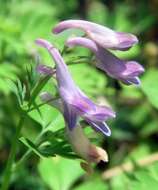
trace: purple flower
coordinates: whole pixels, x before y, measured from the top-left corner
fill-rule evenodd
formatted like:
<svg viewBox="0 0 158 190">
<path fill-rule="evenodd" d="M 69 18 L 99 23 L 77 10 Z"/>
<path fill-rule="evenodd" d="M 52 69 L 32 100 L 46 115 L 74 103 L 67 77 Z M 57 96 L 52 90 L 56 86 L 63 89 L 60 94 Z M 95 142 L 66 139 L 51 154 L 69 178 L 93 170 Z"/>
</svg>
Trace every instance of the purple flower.
<svg viewBox="0 0 158 190">
<path fill-rule="evenodd" d="M 51 68 L 51 67 L 43 65 L 44 64 L 41 64 L 37 65 L 36 69 L 38 73 L 39 73 L 43 75 L 54 75 L 56 71 L 54 71 L 56 70 Z"/>
<path fill-rule="evenodd" d="M 128 85 L 132 84 L 139 85 L 140 83 L 140 81 L 138 77 L 140 74 L 144 72 L 144 68 L 141 65 L 134 61 L 125 61 L 118 58 L 110 52 L 107 50 L 103 48 L 91 40 L 86 38 L 78 37 L 73 37 L 75 38 L 71 38 L 65 43 L 70 47 L 72 47 L 76 45 L 80 45 L 86 47 L 90 49 L 94 52 L 95 55 L 97 60 L 96 67 L 97 67 L 104 71 L 110 76 L 113 78 L 120 80 L 124 83 Z"/>
<path fill-rule="evenodd" d="M 82 30 L 86 33 L 87 37 L 91 39 L 95 42 L 100 46 L 104 48 L 107 48 L 121 50 L 126 50 L 133 46 L 134 44 L 138 43 L 138 41 L 137 37 L 132 34 L 128 33 L 118 32 L 114 31 L 111 29 L 106 27 L 92 22 L 81 20 L 67 20 L 59 23 L 53 30 L 54 33 L 59 33 L 67 29 L 74 28 L 78 28 Z"/>
<path fill-rule="evenodd" d="M 91 143 L 84 133 L 83 129 L 82 129 L 81 125 L 77 124 L 75 128 L 72 130 L 68 129 L 70 128 L 66 126 L 67 136 L 69 141 L 71 145 L 73 150 L 86 161 L 86 163 L 81 162 L 80 164 L 81 166 L 86 172 L 91 173 L 92 173 L 91 163 L 94 162 L 94 163 L 98 163 L 101 161 L 108 162 L 108 155 L 106 151 L 100 147 L 97 146 Z M 40 97 L 42 101 L 47 103 L 51 106 L 55 107 L 57 109 L 63 114 L 64 112 L 64 107 L 62 102 L 61 99 L 58 99 L 54 100 L 54 98 L 49 93 L 45 92 L 44 92 L 40 94 Z"/>
<path fill-rule="evenodd" d="M 115 117 L 115 113 L 110 108 L 103 106 L 99 106 L 95 104 L 77 87 L 72 79 L 72 78 L 64 61 L 59 52 L 52 44 L 47 41 L 42 39 L 39 39 L 35 42 L 39 45 L 45 48 L 46 48 L 53 58 L 55 62 L 56 66 L 56 80 L 57 78 L 59 92 L 61 97 L 64 109 L 64 117 L 66 122 L 68 126 L 71 130 L 76 126 L 78 118 L 81 117 L 85 119 L 92 127 L 98 131 L 100 131 L 106 135 L 108 136 L 112 133 L 105 122 L 108 118 L 112 118 Z"/>
<path fill-rule="evenodd" d="M 97 163 L 101 161 L 107 162 L 108 160 L 108 156 L 105 150 L 104 150 L 100 147 L 96 146 L 93 144 L 91 144 L 90 140 L 86 137 L 81 126 L 78 123 L 77 126 L 72 130 L 70 130 L 66 125 L 67 136 L 72 147 L 75 152 L 88 162 L 89 167 L 90 167 L 89 163 L 93 162 Z M 64 107 L 62 103 L 61 99 L 56 99 L 55 101 L 53 96 L 46 92 L 42 92 L 40 95 L 40 97 L 42 101 L 47 103 L 51 106 L 55 107 L 57 109 L 63 114 L 64 112 Z"/>
</svg>

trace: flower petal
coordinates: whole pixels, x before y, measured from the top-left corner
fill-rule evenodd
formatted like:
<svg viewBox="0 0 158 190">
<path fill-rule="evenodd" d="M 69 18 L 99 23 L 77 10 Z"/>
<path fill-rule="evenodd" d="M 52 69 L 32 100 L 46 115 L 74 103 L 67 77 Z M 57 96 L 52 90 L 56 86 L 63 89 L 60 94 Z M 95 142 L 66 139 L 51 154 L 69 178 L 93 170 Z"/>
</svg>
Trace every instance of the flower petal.
<svg viewBox="0 0 158 190">
<path fill-rule="evenodd" d="M 139 86 L 141 85 L 141 82 L 139 78 L 137 77 L 132 77 L 134 78 L 130 78 L 123 80 L 122 78 L 122 82 L 125 84 L 129 85 L 134 84 L 134 85 Z"/>
<path fill-rule="evenodd" d="M 36 69 L 38 73 L 45 75 L 51 75 L 55 74 L 56 71 L 54 71 L 56 70 L 48 66 L 42 64 L 38 64 L 40 65 L 37 65 Z"/>
<path fill-rule="evenodd" d="M 65 63 L 64 62 L 64 61 L 59 52 L 51 43 L 43 39 L 38 39 L 36 40 L 36 44 L 37 44 L 47 49 L 50 54 L 54 60 L 56 64 L 56 75 L 59 87 L 59 88 L 64 86 L 65 88 L 65 89 L 69 90 L 73 90 L 74 87 L 75 89 L 75 85 L 70 75 L 67 67 Z"/>
<path fill-rule="evenodd" d="M 111 136 L 111 131 L 107 124 L 104 122 L 93 122 L 88 120 L 87 122 L 93 127 L 93 129 L 97 131 L 102 133 L 107 136 Z"/>
<path fill-rule="evenodd" d="M 97 61 L 96 66 L 97 67 L 104 71 L 110 76 L 113 78 L 115 78 L 122 81 L 124 83 L 130 85 L 130 84 L 134 84 L 138 85 L 139 83 L 139 81 L 138 76 L 144 72 L 144 68 L 141 65 L 134 61 L 125 61 L 118 58 L 110 52 L 96 44 L 91 40 L 86 38 L 78 37 L 73 37 L 75 38 L 71 38 L 65 43 L 70 47 L 72 47 L 76 45 L 80 45 L 90 49 L 93 51 L 96 56 Z"/>
<path fill-rule="evenodd" d="M 66 46 L 71 47 L 73 47 L 77 45 L 79 46 L 83 46 L 89 49 L 90 49 L 95 53 L 97 53 L 98 49 L 97 45 L 96 44 L 96 43 L 91 40 L 87 38 L 81 37 L 73 37 L 69 38 L 66 42 Z"/>
<path fill-rule="evenodd" d="M 126 67 L 127 69 L 121 74 L 124 76 L 129 76 L 127 77 L 132 76 L 137 76 L 141 74 L 145 71 L 143 67 L 141 65 L 134 61 L 129 61 L 126 63 Z"/>
<path fill-rule="evenodd" d="M 76 127 L 77 123 L 77 118 L 78 120 L 77 114 L 68 104 L 64 103 L 64 117 L 68 127 L 69 127 L 70 130 L 72 130 Z"/>
<path fill-rule="evenodd" d="M 115 116 L 115 112 L 109 107 L 105 106 L 101 106 L 94 103 L 86 96 L 85 95 L 79 88 L 77 96 L 74 96 L 74 99 L 70 100 L 68 103 L 75 111 L 76 112 L 82 117 L 86 119 L 86 118 L 95 121 L 101 121 L 101 122 L 106 120 L 110 118 L 114 118 Z"/>
<path fill-rule="evenodd" d="M 138 43 L 138 38 L 132 34 L 128 33 L 120 32 L 116 32 L 116 37 L 118 38 L 119 42 L 119 50 L 127 50 L 132 46 Z M 115 47 L 114 49 L 116 49 Z"/>
<path fill-rule="evenodd" d="M 58 99 L 54 100 L 52 95 L 46 92 L 44 92 L 40 94 L 40 97 L 43 102 L 45 102 L 51 106 L 52 106 L 58 109 L 64 116 L 65 121 L 70 130 L 71 130 L 76 126 L 77 122 L 77 115 L 67 104 L 63 103 L 61 99 Z"/>
<path fill-rule="evenodd" d="M 137 37 L 132 34 L 128 33 L 119 32 L 115 32 L 115 31 L 109 28 L 92 22 L 81 20 L 67 20 L 59 23 L 53 30 L 54 33 L 59 33 L 67 29 L 72 28 L 78 28 L 84 31 L 87 35 L 90 38 L 103 48 L 107 48 L 120 50 L 124 50 L 128 49 L 138 42 L 138 41 Z"/>
</svg>

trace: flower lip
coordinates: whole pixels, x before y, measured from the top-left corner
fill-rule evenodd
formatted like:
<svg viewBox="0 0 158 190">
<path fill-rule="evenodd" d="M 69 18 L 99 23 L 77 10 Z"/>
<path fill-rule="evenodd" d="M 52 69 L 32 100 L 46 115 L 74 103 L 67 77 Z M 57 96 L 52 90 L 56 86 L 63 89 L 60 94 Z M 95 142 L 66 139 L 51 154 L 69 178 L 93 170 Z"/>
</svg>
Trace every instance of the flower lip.
<svg viewBox="0 0 158 190">
<path fill-rule="evenodd" d="M 107 124 L 104 122 L 95 122 L 88 120 L 87 121 L 93 128 L 96 132 L 100 132 L 107 136 L 111 136 L 111 131 Z"/>
<path fill-rule="evenodd" d="M 121 79 L 124 84 L 129 85 L 133 84 L 139 87 L 141 84 L 141 82 L 139 78 L 137 77 L 132 77 L 134 78 Z"/>
<path fill-rule="evenodd" d="M 128 33 L 121 32 L 117 32 L 109 28 L 92 22 L 81 20 L 67 20 L 61 22 L 53 29 L 53 33 L 57 34 L 64 31 L 64 30 L 73 28 L 77 28 L 82 30 L 86 33 L 87 37 L 91 39 L 99 45 L 104 48 L 116 49 L 117 50 L 123 50 L 121 51 L 127 50 L 138 42 L 138 41 L 137 37 L 132 34 Z"/>
<path fill-rule="evenodd" d="M 85 118 L 95 121 L 100 121 L 102 122 L 108 119 L 109 118 L 114 118 L 115 116 L 115 112 L 109 107 L 105 106 L 101 106 L 94 103 L 87 97 L 78 89 L 78 95 L 73 97 L 73 99 L 72 99 L 68 102 L 79 115 Z"/>
<path fill-rule="evenodd" d="M 85 115 L 84 113 L 84 117 L 90 119 L 94 121 L 100 121 L 102 122 L 110 118 L 115 118 L 116 115 L 114 111 L 112 111 L 112 109 L 108 107 L 104 106 L 105 107 L 96 106 L 96 110 L 95 112 L 91 111 L 90 114 L 88 111 Z"/>
<path fill-rule="evenodd" d="M 120 50 L 127 50 L 132 46 L 138 43 L 139 40 L 138 39 L 135 35 L 122 32 L 116 32 L 116 35 L 119 41 L 120 46 Z"/>
<path fill-rule="evenodd" d="M 135 61 L 128 61 L 126 64 L 126 68 L 128 69 L 124 70 L 125 71 L 121 74 L 124 76 L 127 76 L 129 77 L 132 76 L 130 77 L 134 76 L 138 76 L 138 75 L 143 73 L 145 70 L 143 67 L 144 66 L 142 66 Z"/>
</svg>

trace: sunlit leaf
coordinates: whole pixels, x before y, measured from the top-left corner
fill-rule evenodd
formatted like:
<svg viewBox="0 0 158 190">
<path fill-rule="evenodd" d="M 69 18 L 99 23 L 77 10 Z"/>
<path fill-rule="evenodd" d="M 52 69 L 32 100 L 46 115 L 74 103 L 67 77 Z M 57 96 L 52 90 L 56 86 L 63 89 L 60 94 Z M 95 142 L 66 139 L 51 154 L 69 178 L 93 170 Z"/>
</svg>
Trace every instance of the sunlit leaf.
<svg viewBox="0 0 158 190">
<path fill-rule="evenodd" d="M 54 157 L 56 158 L 42 159 L 40 160 L 39 167 L 38 166 L 39 172 L 40 174 L 45 183 L 47 184 L 50 189 L 54 190 L 69 190 L 71 186 L 83 173 L 82 168 L 81 170 L 79 162 L 73 160 L 67 159 L 60 157 Z"/>
<path fill-rule="evenodd" d="M 153 106 L 158 109 L 158 89 L 157 85 L 158 77 L 158 70 L 154 69 L 148 69 L 145 74 L 143 78 L 142 79 L 142 87 L 141 85 L 142 90 L 146 96 L 148 100 L 152 105 Z"/>
</svg>

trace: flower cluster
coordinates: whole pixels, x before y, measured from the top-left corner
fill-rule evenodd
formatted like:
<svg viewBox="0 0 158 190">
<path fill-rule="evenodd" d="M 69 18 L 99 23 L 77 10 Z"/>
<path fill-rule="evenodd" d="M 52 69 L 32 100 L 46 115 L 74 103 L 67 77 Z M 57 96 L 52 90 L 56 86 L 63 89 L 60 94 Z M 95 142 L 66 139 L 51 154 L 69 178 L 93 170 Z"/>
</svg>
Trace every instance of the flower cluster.
<svg viewBox="0 0 158 190">
<path fill-rule="evenodd" d="M 107 136 L 111 136 L 111 132 L 106 122 L 109 119 L 115 117 L 115 113 L 110 107 L 97 105 L 88 98 L 80 88 L 76 85 L 71 76 L 69 72 L 68 67 L 65 63 L 58 49 L 54 47 L 51 43 L 43 39 L 37 39 L 36 44 L 45 48 L 46 48 L 52 57 L 56 65 L 55 69 L 48 68 L 42 65 L 38 66 L 38 72 L 45 74 L 54 76 L 55 73 L 60 97 L 60 99 L 56 101 L 49 101 L 49 104 L 58 109 L 62 113 L 64 118 L 68 136 L 71 144 L 75 151 L 84 159 L 89 162 L 98 162 L 101 160 L 106 161 L 108 160 L 106 152 L 101 148 L 91 144 L 84 134 L 79 122 L 80 118 L 84 119 L 95 131 L 100 132 Z M 128 85 L 134 84 L 139 86 L 140 82 L 138 76 L 145 71 L 141 65 L 134 61 L 125 61 L 118 58 L 111 53 L 108 49 L 125 51 L 132 47 L 132 46 L 138 42 L 138 40 L 135 35 L 120 32 L 116 32 L 108 28 L 91 22 L 80 20 L 68 20 L 59 23 L 53 30 L 55 34 L 59 33 L 67 29 L 74 28 L 80 29 L 84 31 L 86 37 L 76 37 L 70 38 L 66 41 L 65 45 L 69 47 L 80 45 L 90 49 L 94 53 L 96 61 L 96 67 L 106 72 L 109 76 L 119 80 Z M 46 92 L 41 94 L 42 101 L 47 101 L 52 99 L 51 95 Z"/>
</svg>

